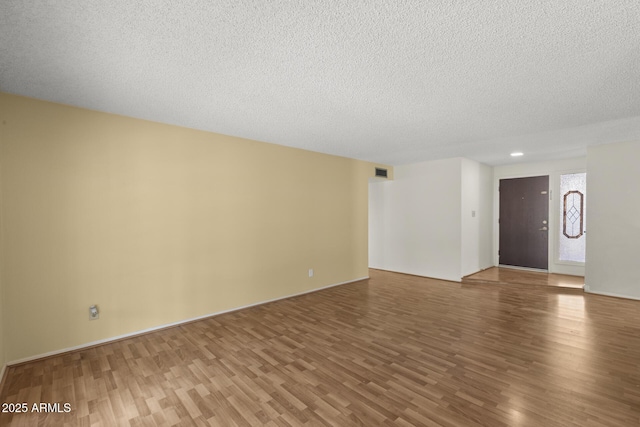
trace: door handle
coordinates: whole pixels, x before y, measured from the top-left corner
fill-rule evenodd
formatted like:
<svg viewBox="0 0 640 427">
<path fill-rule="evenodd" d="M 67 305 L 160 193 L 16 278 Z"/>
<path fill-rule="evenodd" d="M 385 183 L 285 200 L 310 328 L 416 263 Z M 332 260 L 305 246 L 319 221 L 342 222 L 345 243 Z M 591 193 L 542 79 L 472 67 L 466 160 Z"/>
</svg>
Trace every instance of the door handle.
<svg viewBox="0 0 640 427">
<path fill-rule="evenodd" d="M 541 228 L 540 227 L 539 231 L 546 231 L 549 229 L 545 226 Z"/>
</svg>

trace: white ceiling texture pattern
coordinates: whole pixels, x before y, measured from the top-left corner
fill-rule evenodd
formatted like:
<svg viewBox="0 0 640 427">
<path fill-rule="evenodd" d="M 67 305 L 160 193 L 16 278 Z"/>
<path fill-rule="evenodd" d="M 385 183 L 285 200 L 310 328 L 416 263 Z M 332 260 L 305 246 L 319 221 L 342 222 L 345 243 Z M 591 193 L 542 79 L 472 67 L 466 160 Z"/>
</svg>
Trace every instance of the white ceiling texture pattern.
<svg viewBox="0 0 640 427">
<path fill-rule="evenodd" d="M 640 139 L 640 2 L 636 0 L 449 0 L 363 1 L 310 0 L 304 1 L 197 0 L 191 1 L 155 0 L 69 0 L 23 1 L 5 0 L 0 3 L 0 91 L 129 116 L 360 159 L 392 164 L 461 156 L 496 165 L 512 162 L 509 151 L 525 151 L 519 162 L 585 155 L 587 145 Z"/>
</svg>

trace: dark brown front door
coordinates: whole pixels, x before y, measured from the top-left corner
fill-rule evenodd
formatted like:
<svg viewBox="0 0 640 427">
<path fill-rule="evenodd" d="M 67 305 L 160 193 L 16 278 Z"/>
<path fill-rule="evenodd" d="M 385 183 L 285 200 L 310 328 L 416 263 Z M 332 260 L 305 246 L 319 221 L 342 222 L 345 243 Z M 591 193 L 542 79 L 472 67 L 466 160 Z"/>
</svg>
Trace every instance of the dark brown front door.
<svg viewBox="0 0 640 427">
<path fill-rule="evenodd" d="M 548 269 L 548 229 L 549 177 L 545 176 L 500 180 L 499 189 L 500 196 L 499 200 L 499 264 L 544 269 Z"/>
</svg>

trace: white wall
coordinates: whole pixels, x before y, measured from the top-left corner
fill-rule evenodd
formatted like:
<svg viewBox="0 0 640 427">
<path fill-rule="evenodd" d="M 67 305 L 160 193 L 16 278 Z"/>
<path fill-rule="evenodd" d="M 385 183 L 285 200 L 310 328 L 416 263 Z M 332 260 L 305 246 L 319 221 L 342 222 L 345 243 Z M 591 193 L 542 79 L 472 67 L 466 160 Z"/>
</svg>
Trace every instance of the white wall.
<svg viewBox="0 0 640 427">
<path fill-rule="evenodd" d="M 460 282 L 462 276 L 476 272 L 492 265 L 491 251 L 492 195 L 492 169 L 469 159 L 454 158 L 394 167 L 394 181 L 370 182 L 369 205 L 369 241 L 370 267 Z M 476 211 L 476 216 L 472 217 L 471 211 Z"/>
<path fill-rule="evenodd" d="M 394 180 L 386 182 L 370 182 L 369 226 L 370 267 L 387 270 L 456 281 L 460 281 L 461 237 L 460 217 L 461 201 L 461 159 L 455 158 L 394 167 Z"/>
<path fill-rule="evenodd" d="M 492 210 L 492 167 L 464 158 L 461 161 L 461 276 L 472 274 L 493 265 L 492 249 L 492 223 L 493 219 Z"/>
<path fill-rule="evenodd" d="M 640 195 L 639 191 L 640 181 L 640 168 L 638 164 L 640 157 L 640 142 L 631 142 L 602 145 L 589 148 L 587 159 L 588 168 L 587 173 L 587 196 L 588 225 L 586 283 L 585 289 L 589 292 L 640 299 Z"/>
<path fill-rule="evenodd" d="M 368 264 L 370 268 L 377 268 L 381 269 L 384 264 L 385 254 L 386 227 L 385 220 L 386 216 L 385 199 L 390 190 L 387 187 L 394 181 L 384 181 L 379 179 L 371 178 L 369 180 L 368 207 Z"/>
<path fill-rule="evenodd" d="M 553 161 L 533 163 L 520 163 L 494 167 L 493 172 L 494 177 L 493 188 L 493 211 L 494 215 L 493 222 L 493 264 L 498 266 L 499 234 L 498 220 L 499 210 L 499 196 L 498 187 L 500 179 L 504 179 L 548 175 L 551 192 L 551 200 L 549 204 L 549 272 L 554 273 L 584 276 L 585 272 L 584 263 L 577 263 L 560 261 L 557 250 L 559 235 L 559 214 L 560 208 L 559 187 L 559 178 L 561 174 L 570 173 L 585 172 L 587 167 L 587 161 L 585 157 Z M 587 224 L 586 228 L 590 231 L 590 212 L 586 220 Z M 587 201 L 592 191 L 587 184 Z M 588 243 L 590 232 L 587 238 Z"/>
</svg>

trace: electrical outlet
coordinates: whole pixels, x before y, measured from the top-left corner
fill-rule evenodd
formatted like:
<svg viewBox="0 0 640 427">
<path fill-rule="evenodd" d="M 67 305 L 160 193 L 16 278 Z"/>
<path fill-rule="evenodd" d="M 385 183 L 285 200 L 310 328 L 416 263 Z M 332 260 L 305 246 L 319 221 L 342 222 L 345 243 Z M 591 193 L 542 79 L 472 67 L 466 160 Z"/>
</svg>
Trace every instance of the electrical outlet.
<svg viewBox="0 0 640 427">
<path fill-rule="evenodd" d="M 89 320 L 95 320 L 99 319 L 99 312 L 97 306 L 98 305 L 93 305 L 89 307 Z"/>
<path fill-rule="evenodd" d="M 308 277 L 311 278 L 314 276 L 314 271 L 313 269 L 309 269 L 308 272 Z"/>
</svg>

